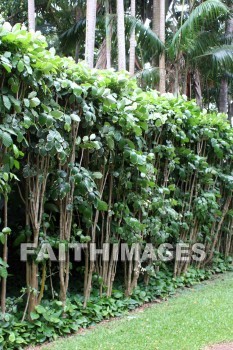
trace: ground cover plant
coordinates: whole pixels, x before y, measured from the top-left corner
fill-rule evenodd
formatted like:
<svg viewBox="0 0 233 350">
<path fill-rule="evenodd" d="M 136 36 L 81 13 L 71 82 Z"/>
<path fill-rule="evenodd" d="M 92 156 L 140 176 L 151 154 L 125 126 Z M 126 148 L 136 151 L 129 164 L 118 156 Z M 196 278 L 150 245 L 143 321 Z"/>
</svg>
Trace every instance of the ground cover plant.
<svg viewBox="0 0 233 350">
<path fill-rule="evenodd" d="M 233 337 L 232 322 L 233 322 L 232 307 L 232 292 L 233 286 L 232 273 L 219 278 L 204 285 L 199 285 L 182 293 L 177 297 L 169 299 L 167 302 L 155 305 L 141 312 L 134 313 L 122 319 L 98 326 L 94 329 L 41 348 L 43 349 L 58 350 L 64 347 L 68 350 L 83 349 L 105 350 L 114 349 L 125 350 L 123 349 L 136 350 L 146 349 L 151 350 L 165 350 L 169 349 L 176 350 L 195 350 L 206 349 L 206 345 L 210 345 L 232 341 Z"/>
<path fill-rule="evenodd" d="M 115 289 L 111 297 L 99 296 L 98 290 L 94 290 L 87 304 L 86 308 L 83 308 L 83 296 L 79 294 L 72 295 L 66 302 L 65 309 L 60 301 L 51 301 L 45 300 L 31 312 L 31 322 L 28 320 L 22 321 L 23 312 L 20 312 L 19 303 L 13 299 L 8 300 L 10 313 L 5 315 L 5 319 L 0 323 L 1 327 L 0 334 L 3 349 L 22 349 L 27 345 L 40 344 L 46 341 L 56 340 L 60 336 L 65 336 L 77 332 L 80 328 L 84 329 L 94 325 L 106 319 L 123 316 L 127 315 L 129 311 L 134 310 L 144 304 L 155 300 L 160 301 L 164 300 L 174 295 L 185 287 L 191 288 L 197 284 L 213 277 L 216 273 L 225 272 L 232 269 L 231 265 L 227 264 L 220 260 L 215 264 L 211 270 L 199 270 L 191 269 L 180 277 L 173 278 L 171 273 L 159 272 L 155 279 L 151 280 L 150 284 L 146 286 L 142 284 L 138 285 L 130 297 L 125 297 L 124 293 L 122 289 Z"/>
<path fill-rule="evenodd" d="M 187 285 L 186 280 L 194 273 L 194 280 L 204 279 L 213 271 L 220 272 L 226 270 L 230 263 L 233 249 L 232 230 L 233 215 L 232 200 L 233 179 L 232 174 L 232 129 L 224 114 L 208 114 L 198 108 L 195 102 L 167 95 L 161 97 L 154 91 L 141 91 L 134 79 L 129 79 L 127 74 L 105 71 L 90 70 L 83 64 L 76 64 L 72 59 L 57 57 L 53 49 L 48 50 L 45 39 L 38 33 L 29 33 L 19 25 L 12 26 L 3 22 L 0 26 L 0 69 L 1 73 L 0 118 L 0 187 L 2 216 L 0 237 L 1 251 L 0 267 L 1 287 L 1 342 L 4 349 L 18 349 L 27 344 L 39 343 L 71 332 L 107 317 L 120 315 L 125 311 L 161 295 L 172 292 L 178 286 Z M 162 243 L 178 244 L 184 242 L 190 245 L 204 243 L 207 255 L 205 260 L 197 262 L 191 260 L 153 261 L 151 255 L 139 259 L 138 248 L 153 244 L 154 254 Z M 25 262 L 20 261 L 21 243 L 33 243 L 35 252 L 39 252 L 43 243 L 50 244 L 57 254 L 59 243 L 64 245 L 64 258 L 57 262 L 51 262 L 46 253 L 38 261 L 36 253 Z M 100 249 L 105 242 L 110 244 L 110 259 L 106 262 L 100 254 L 95 262 L 90 260 L 92 242 Z M 114 259 L 123 242 L 134 248 L 132 260 L 122 262 Z M 76 242 L 86 244 L 81 261 L 77 263 L 67 246 Z M 101 314 L 102 302 L 106 307 Z"/>
</svg>

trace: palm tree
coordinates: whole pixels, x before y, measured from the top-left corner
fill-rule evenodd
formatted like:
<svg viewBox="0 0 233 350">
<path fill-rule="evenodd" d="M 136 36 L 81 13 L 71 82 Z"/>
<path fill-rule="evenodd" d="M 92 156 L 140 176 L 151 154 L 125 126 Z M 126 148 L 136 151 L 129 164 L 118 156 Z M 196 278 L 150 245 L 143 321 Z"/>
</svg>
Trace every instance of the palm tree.
<svg viewBox="0 0 233 350">
<path fill-rule="evenodd" d="M 179 77 L 183 74 L 184 88 L 187 84 L 187 76 L 193 76 L 193 85 L 197 102 L 201 108 L 203 99 L 202 92 L 203 82 L 214 72 L 215 78 L 215 82 L 220 70 L 229 70 L 233 63 L 232 46 L 221 43 L 221 36 L 217 24 L 219 24 L 219 18 L 228 15 L 229 11 L 226 5 L 224 5 L 220 0 L 206 0 L 195 8 L 194 7 L 185 22 L 181 21 L 181 25 L 174 35 L 170 44 L 169 49 L 170 58 L 171 62 L 175 62 L 177 71 L 175 75 Z M 176 79 L 179 84 L 182 79 Z M 192 86 L 189 81 L 189 86 Z M 179 85 L 177 91 L 179 92 Z M 201 82 L 201 76 L 203 77 Z"/>
<path fill-rule="evenodd" d="M 226 74 L 222 77 L 221 82 L 219 96 L 219 111 L 224 113 L 228 113 L 228 78 Z M 233 16 L 232 16 L 226 20 L 226 28 L 225 32 L 227 39 L 232 37 L 233 31 Z M 233 10 L 233 5 L 231 2 L 231 10 Z"/>
<path fill-rule="evenodd" d="M 153 13 L 152 26 L 153 30 L 155 33 L 160 39 L 163 44 L 165 44 L 165 24 L 166 20 L 165 5 L 165 0 L 153 0 Z M 165 54 L 163 51 L 162 53 L 159 60 L 159 89 L 160 93 L 164 93 L 166 90 L 166 79 L 165 58 Z M 156 65 L 156 62 L 153 62 L 153 65 Z"/>
<path fill-rule="evenodd" d="M 160 36 L 160 0 L 153 0 L 153 13 L 152 26 L 153 30 L 158 37 Z"/>
<path fill-rule="evenodd" d="M 125 38 L 125 29 L 124 10 L 124 1 L 122 0 L 117 0 L 117 30 L 118 50 L 118 69 L 119 71 L 124 70 L 126 70 L 126 57 Z"/>
<path fill-rule="evenodd" d="M 130 36 L 130 48 L 129 65 L 129 71 L 131 76 L 133 76 L 135 72 L 135 51 L 136 41 L 135 34 L 135 28 L 132 28 L 132 32 Z M 131 14 L 132 18 L 135 18 L 136 14 L 136 0 L 131 0 Z"/>
<path fill-rule="evenodd" d="M 159 89 L 160 93 L 165 93 L 166 91 L 166 77 L 165 58 L 165 53 L 163 52 L 160 58 L 159 65 L 160 74 Z M 160 12 L 159 10 L 160 16 L 159 15 L 160 20 L 160 24 L 159 25 L 160 29 L 160 33 L 159 37 L 162 42 L 165 43 L 165 24 L 166 20 L 165 7 L 165 0 L 160 0 Z"/>
<path fill-rule="evenodd" d="M 111 68 L 111 31 L 110 14 L 110 7 L 109 0 L 105 0 L 105 9 L 106 13 L 105 17 L 106 35 L 106 65 L 107 69 Z"/>
<path fill-rule="evenodd" d="M 86 30 L 85 51 L 85 59 L 89 67 L 89 68 L 93 68 L 94 64 L 94 55 L 95 39 L 96 19 L 97 0 L 87 0 L 86 19 Z"/>
<path fill-rule="evenodd" d="M 28 0 L 28 27 L 29 31 L 34 32 L 35 32 L 35 0 Z"/>
<path fill-rule="evenodd" d="M 144 88 L 158 84 L 160 75 L 164 71 L 164 76 L 161 80 L 160 91 L 165 92 L 165 80 L 169 82 L 168 91 L 187 94 L 191 98 L 195 94 L 198 103 L 202 106 L 202 102 L 211 101 L 219 105 L 219 92 L 220 78 L 229 77 L 232 71 L 233 57 L 233 48 L 229 41 L 223 40 L 222 26 L 229 11 L 226 5 L 219 0 L 206 0 L 200 4 L 196 1 L 192 2 L 194 6 L 187 8 L 183 7 L 182 14 L 173 12 L 177 10 L 170 5 L 169 15 L 176 19 L 172 22 L 166 43 L 167 49 L 166 67 L 168 79 L 165 78 L 165 57 L 158 55 L 165 49 L 161 39 L 165 40 L 165 33 L 160 24 L 165 24 L 164 5 L 164 0 L 153 0 L 153 31 L 138 18 L 141 13 L 137 12 L 137 17 L 127 15 L 123 18 L 124 10 L 123 1 L 119 0 L 117 11 L 121 13 L 118 17 L 112 13 L 111 8 L 115 11 L 114 2 L 107 0 L 102 0 L 99 4 L 97 13 L 98 17 L 98 38 L 96 45 L 99 51 L 96 67 L 104 68 L 118 65 L 119 69 L 126 69 L 126 52 L 129 48 L 131 33 L 135 30 L 137 43 L 135 58 L 135 64 L 137 76 Z M 85 34 L 86 20 L 84 15 L 82 18 L 66 31 L 63 36 L 70 50 L 74 50 L 74 45 L 77 39 L 82 43 Z M 83 47 L 81 43 L 80 48 L 80 57 L 82 57 Z M 174 76 L 176 76 L 176 84 L 174 84 Z M 150 62 L 152 66 L 144 64 Z M 173 73 L 176 68 L 177 75 Z M 214 90 L 211 85 L 216 85 Z M 103 7 L 105 2 L 105 14 Z M 128 1 L 128 12 L 130 10 Z M 140 6 L 138 2 L 137 10 Z M 125 45 L 125 35 L 127 40 Z"/>
<path fill-rule="evenodd" d="M 108 4 L 111 4 L 110 0 L 105 0 L 105 15 L 103 15 L 103 9 L 100 5 L 97 10 L 97 18 L 96 25 L 98 29 L 98 39 L 102 38 L 103 39 L 96 42 L 96 46 L 98 45 L 98 56 L 95 68 L 96 67 L 101 69 L 108 68 L 113 66 L 117 69 L 118 61 L 117 63 L 118 50 L 117 29 L 118 25 L 117 16 L 111 12 L 111 5 L 108 10 Z M 125 25 L 124 37 L 129 38 L 133 30 L 135 30 L 137 42 L 137 46 L 135 48 L 135 40 L 134 45 L 136 53 L 135 63 L 137 67 L 137 70 L 143 68 L 143 62 L 149 62 L 152 57 L 156 57 L 159 63 L 159 56 L 164 49 L 164 46 L 156 34 L 138 18 L 126 15 L 124 19 Z M 61 43 L 62 48 L 66 54 L 73 54 L 77 40 L 80 44 L 80 48 L 79 55 L 82 57 L 83 46 L 81 44 L 84 40 L 83 37 L 85 34 L 86 24 L 86 20 L 85 16 L 81 16 L 80 19 L 60 35 Z M 156 73 L 156 81 L 158 81 L 157 72 Z"/>
</svg>

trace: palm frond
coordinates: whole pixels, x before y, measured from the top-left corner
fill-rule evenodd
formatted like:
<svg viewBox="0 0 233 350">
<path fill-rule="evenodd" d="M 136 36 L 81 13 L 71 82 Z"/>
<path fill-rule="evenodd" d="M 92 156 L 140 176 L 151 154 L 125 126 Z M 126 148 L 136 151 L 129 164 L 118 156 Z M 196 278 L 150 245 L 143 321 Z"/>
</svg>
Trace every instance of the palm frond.
<svg viewBox="0 0 233 350">
<path fill-rule="evenodd" d="M 126 27 L 126 31 L 129 36 L 133 30 L 135 30 L 137 38 L 137 42 L 143 50 L 146 55 L 146 53 L 150 56 L 156 56 L 158 57 L 164 50 L 164 45 L 157 35 L 152 31 L 150 27 L 146 27 L 140 20 L 131 16 L 126 16 L 125 19 Z"/>
<path fill-rule="evenodd" d="M 233 73 L 233 45 L 225 45 L 218 47 L 214 47 L 204 54 L 197 57 L 197 60 L 203 60 L 203 57 L 207 59 L 211 58 L 212 65 L 212 69 L 219 71 Z"/>
<path fill-rule="evenodd" d="M 126 36 L 130 36 L 131 32 L 135 29 L 137 37 L 137 42 L 140 46 L 143 52 L 144 57 L 150 58 L 154 57 L 158 57 L 162 53 L 164 49 L 164 45 L 154 32 L 149 28 L 144 25 L 141 21 L 130 16 L 125 16 L 126 29 L 125 27 Z M 78 38 L 84 40 L 85 34 L 86 23 L 86 19 L 84 18 L 77 22 L 70 28 L 61 34 L 60 37 L 63 47 L 73 47 Z M 116 35 L 116 15 L 111 15 L 113 35 L 112 39 L 113 43 Z M 96 26 L 104 28 L 105 20 L 105 16 L 98 15 L 97 20 Z"/>
<path fill-rule="evenodd" d="M 188 56 L 188 59 L 192 59 L 196 57 L 206 53 L 209 49 L 213 47 L 220 46 L 220 42 L 218 33 L 213 31 L 202 31 L 200 32 L 195 32 L 197 33 L 192 35 L 188 38 L 186 38 L 186 44 L 182 45 L 181 49 L 184 54 Z"/>
<path fill-rule="evenodd" d="M 212 21 L 223 15 L 226 15 L 230 12 L 226 5 L 219 0 L 207 0 L 202 3 L 193 10 L 188 18 L 179 29 L 174 36 L 172 41 L 172 45 L 174 52 L 176 52 L 180 44 L 185 43 L 186 37 L 190 32 L 194 33 L 196 30 L 200 30 L 202 25 L 208 21 Z"/>
<path fill-rule="evenodd" d="M 85 41 L 86 22 L 86 18 L 83 18 L 78 21 L 71 27 L 60 35 L 60 38 L 62 46 L 67 47 L 74 47 L 76 42 L 79 41 Z M 103 16 L 98 16 L 96 22 L 97 27 L 104 26 L 105 21 L 104 23 L 105 17 Z"/>
<path fill-rule="evenodd" d="M 86 19 L 84 18 L 78 21 L 70 28 L 61 34 L 60 37 L 63 40 L 74 40 L 76 41 L 78 36 L 80 36 L 85 32 L 86 24 Z"/>
<path fill-rule="evenodd" d="M 144 88 L 154 88 L 157 83 L 158 85 L 160 77 L 159 68 L 157 67 L 149 67 L 151 68 L 146 68 L 141 71 L 137 72 L 136 77 L 140 86 Z"/>
</svg>

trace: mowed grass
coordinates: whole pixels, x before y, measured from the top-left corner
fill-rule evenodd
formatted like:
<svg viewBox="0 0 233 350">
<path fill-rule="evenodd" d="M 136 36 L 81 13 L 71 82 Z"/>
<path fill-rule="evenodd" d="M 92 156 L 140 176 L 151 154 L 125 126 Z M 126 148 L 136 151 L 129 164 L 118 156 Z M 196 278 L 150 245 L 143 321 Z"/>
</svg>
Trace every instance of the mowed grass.
<svg viewBox="0 0 233 350">
<path fill-rule="evenodd" d="M 139 350 L 197 350 L 201 349 L 207 345 L 227 341 L 233 341 L 233 273 L 228 273 L 212 281 L 206 282 L 191 289 L 183 291 L 174 297 L 159 304 L 156 304 L 149 308 L 132 313 L 121 319 L 97 325 L 94 329 L 87 330 L 81 334 L 64 339 L 58 341 L 49 345 L 42 347 L 43 350 Z"/>
</svg>

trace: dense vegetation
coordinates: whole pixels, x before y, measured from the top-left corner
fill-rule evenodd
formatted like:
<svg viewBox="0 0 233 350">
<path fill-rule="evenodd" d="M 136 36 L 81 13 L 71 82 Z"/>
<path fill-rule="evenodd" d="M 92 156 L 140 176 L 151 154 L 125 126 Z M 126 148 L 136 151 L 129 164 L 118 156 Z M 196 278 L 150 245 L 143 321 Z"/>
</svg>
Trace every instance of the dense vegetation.
<svg viewBox="0 0 233 350">
<path fill-rule="evenodd" d="M 226 270 L 225 260 L 229 262 L 233 251 L 232 229 L 233 219 L 232 196 L 233 182 L 232 171 L 233 131 L 225 116 L 220 114 L 208 114 L 197 107 L 196 103 L 168 95 L 161 97 L 154 91 L 142 91 L 127 74 L 110 71 L 89 70 L 84 64 L 77 64 L 71 59 L 57 57 L 53 49 L 47 50 L 45 40 L 39 33 L 31 34 L 17 24 L 12 29 L 8 22 L 0 25 L 0 50 L 1 90 L 0 157 L 1 231 L 0 237 L 2 256 L 0 261 L 2 322 L 0 337 L 4 349 L 19 349 L 22 344 L 40 342 L 100 320 L 105 317 L 118 315 L 125 310 L 157 296 L 172 293 L 177 286 L 189 284 L 189 279 L 198 280 L 206 278 L 214 272 Z M 198 242 L 206 245 L 207 257 L 203 262 L 194 263 L 190 271 L 190 261 L 173 260 L 167 263 L 146 258 L 122 262 L 113 260 L 121 243 L 134 244 L 134 257 L 138 256 L 138 242 L 143 246 L 151 242 L 156 249 L 164 242 L 173 244 L 184 242 L 191 244 Z M 82 254 L 82 261 L 75 264 L 72 252 L 66 248 L 63 261 L 53 263 L 46 256 L 40 262 L 32 255 L 25 265 L 19 258 L 20 243 L 33 242 L 38 252 L 42 243 L 50 243 L 57 253 L 58 243 L 88 243 Z M 111 243 L 110 259 L 107 263 L 100 254 L 95 262 L 90 259 L 90 242 L 101 248 L 103 243 Z M 137 287 L 138 283 L 146 287 Z"/>
<path fill-rule="evenodd" d="M 229 117 L 233 116 L 232 86 L 233 62 L 233 19 L 232 15 L 233 5 L 231 0 L 107 0 L 1 0 L 0 11 L 5 19 L 13 25 L 19 22 L 41 31 L 46 36 L 50 46 L 55 46 L 60 55 L 71 55 L 77 61 L 85 59 L 89 66 L 103 69 L 112 67 L 121 70 L 127 69 L 131 75 L 135 75 L 143 88 L 155 87 L 161 91 L 171 92 L 177 96 L 181 94 L 187 95 L 189 99 L 195 98 L 199 105 L 207 109 L 228 113 Z"/>
</svg>

